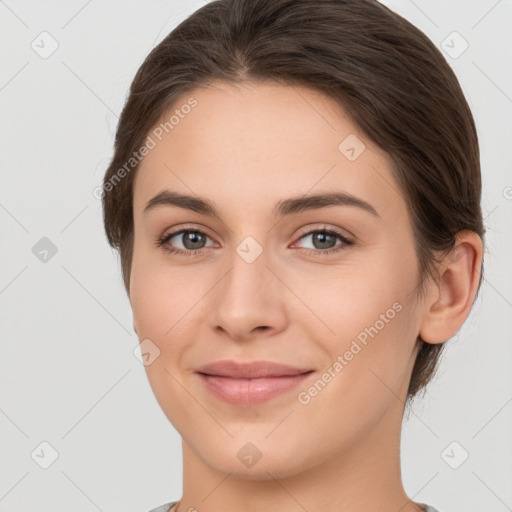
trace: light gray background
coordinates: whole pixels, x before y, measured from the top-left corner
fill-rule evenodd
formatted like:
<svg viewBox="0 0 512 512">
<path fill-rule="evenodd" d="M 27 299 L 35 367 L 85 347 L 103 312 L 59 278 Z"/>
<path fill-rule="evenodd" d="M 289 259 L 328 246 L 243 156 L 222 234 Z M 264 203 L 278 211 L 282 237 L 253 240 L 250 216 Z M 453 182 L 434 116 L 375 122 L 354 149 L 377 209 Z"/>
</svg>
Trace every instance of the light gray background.
<svg viewBox="0 0 512 512">
<path fill-rule="evenodd" d="M 111 155 L 115 126 L 133 76 L 149 51 L 179 22 L 203 4 L 200 0 L 58 1 L 49 2 L 0 0 L 0 164 L 1 174 L 0 203 L 1 248 L 0 253 L 1 346 L 0 369 L 0 512 L 114 511 L 141 512 L 181 496 L 181 445 L 179 436 L 159 408 L 149 386 L 144 369 L 132 352 L 139 342 L 132 330 L 130 305 L 123 290 L 118 259 L 108 246 L 103 232 L 100 202 L 93 195 Z M 404 486 L 413 499 L 435 505 L 443 512 L 512 511 L 512 275 L 512 235 L 512 121 L 512 2 L 508 0 L 453 1 L 399 0 L 384 3 L 414 23 L 440 47 L 446 41 L 456 53 L 464 42 L 449 35 L 456 30 L 470 45 L 457 59 L 444 53 L 457 74 L 476 119 L 481 146 L 484 189 L 482 204 L 488 230 L 485 281 L 470 318 L 448 346 L 438 376 L 404 425 L 402 449 Z M 39 34 L 46 30 L 58 43 L 58 49 L 45 60 L 31 48 L 32 41 L 42 46 Z M 59 251 L 44 264 L 31 249 L 43 237 L 48 237 Z M 52 455 L 44 440 L 58 452 L 58 458 L 47 470 L 40 467 Z M 470 457 L 456 469 L 463 457 L 465 449 Z"/>
</svg>

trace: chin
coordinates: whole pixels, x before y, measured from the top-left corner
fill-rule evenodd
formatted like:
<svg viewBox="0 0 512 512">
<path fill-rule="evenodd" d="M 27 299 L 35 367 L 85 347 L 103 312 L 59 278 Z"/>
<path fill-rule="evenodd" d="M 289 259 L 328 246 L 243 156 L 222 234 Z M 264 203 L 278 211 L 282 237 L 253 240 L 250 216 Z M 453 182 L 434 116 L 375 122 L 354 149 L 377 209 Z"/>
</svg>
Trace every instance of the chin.
<svg viewBox="0 0 512 512">
<path fill-rule="evenodd" d="M 215 447 L 199 447 L 199 455 L 205 464 L 219 472 L 230 475 L 230 477 L 254 481 L 267 481 L 276 478 L 285 478 L 301 472 L 315 464 L 308 464 L 308 461 L 298 457 L 297 447 L 303 445 L 298 441 L 292 443 L 289 447 L 277 446 L 269 440 L 252 442 L 244 440 L 231 439 L 226 443 L 219 442 Z"/>
</svg>

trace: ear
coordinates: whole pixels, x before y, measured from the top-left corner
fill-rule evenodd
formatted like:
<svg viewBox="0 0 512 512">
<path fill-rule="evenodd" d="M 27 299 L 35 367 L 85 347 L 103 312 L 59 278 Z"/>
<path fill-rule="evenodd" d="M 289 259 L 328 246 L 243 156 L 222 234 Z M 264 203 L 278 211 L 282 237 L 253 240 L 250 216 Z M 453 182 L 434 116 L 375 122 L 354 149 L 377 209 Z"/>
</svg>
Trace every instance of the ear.
<svg viewBox="0 0 512 512">
<path fill-rule="evenodd" d="M 445 342 L 456 334 L 469 314 L 477 291 L 480 275 L 483 253 L 483 242 L 477 233 L 470 231 L 463 231 L 457 234 L 455 246 L 439 266 L 439 278 L 437 283 L 432 283 L 425 304 L 425 309 L 419 334 L 424 341 L 435 344 Z"/>
</svg>

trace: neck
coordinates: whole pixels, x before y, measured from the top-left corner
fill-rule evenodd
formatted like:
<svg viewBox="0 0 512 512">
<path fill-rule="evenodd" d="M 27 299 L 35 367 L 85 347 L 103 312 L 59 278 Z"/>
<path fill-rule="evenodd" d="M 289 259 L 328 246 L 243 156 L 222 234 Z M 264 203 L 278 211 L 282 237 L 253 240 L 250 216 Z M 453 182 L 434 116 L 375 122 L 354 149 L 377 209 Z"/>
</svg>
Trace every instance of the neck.
<svg viewBox="0 0 512 512">
<path fill-rule="evenodd" d="M 363 510 L 372 510 L 376 512 L 395 510 L 402 512 L 419 512 L 423 510 L 419 505 L 409 499 L 402 485 L 400 465 L 400 436 L 403 411 L 403 403 L 396 398 L 380 422 L 367 432 L 359 433 L 356 439 L 351 440 L 350 448 L 332 452 L 316 464 L 311 464 L 301 471 L 294 471 L 293 464 L 286 464 L 282 471 L 267 471 L 263 468 L 250 479 L 237 476 L 235 472 L 223 473 L 208 465 L 183 441 L 183 494 L 177 512 L 238 512 L 242 510 L 249 512 L 280 512 L 284 510 L 336 512 L 359 512 Z"/>
</svg>

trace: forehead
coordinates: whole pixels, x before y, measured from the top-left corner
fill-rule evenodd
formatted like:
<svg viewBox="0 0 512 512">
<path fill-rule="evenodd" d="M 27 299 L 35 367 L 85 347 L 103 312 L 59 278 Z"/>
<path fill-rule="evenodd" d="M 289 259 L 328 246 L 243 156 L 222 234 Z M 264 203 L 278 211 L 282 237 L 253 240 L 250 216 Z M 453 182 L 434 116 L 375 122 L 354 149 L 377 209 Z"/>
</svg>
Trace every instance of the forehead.
<svg viewBox="0 0 512 512">
<path fill-rule="evenodd" d="M 363 198 L 382 210 L 388 210 L 392 215 L 403 213 L 405 206 L 391 172 L 391 158 L 359 130 L 340 105 L 321 92 L 302 86 L 282 85 L 270 82 L 240 84 L 235 86 L 218 82 L 208 88 L 199 88 L 182 97 L 169 109 L 150 133 L 155 145 L 143 159 L 137 171 L 134 187 L 134 210 L 140 212 L 150 198 L 165 189 L 177 190 L 208 197 L 220 204 L 238 199 L 242 204 L 256 206 L 266 199 L 273 202 L 291 195 L 341 190 Z"/>
</svg>

